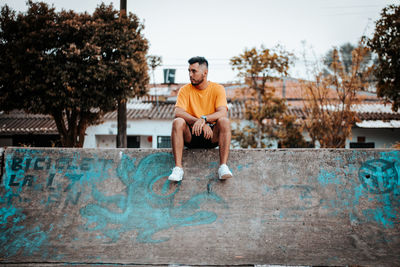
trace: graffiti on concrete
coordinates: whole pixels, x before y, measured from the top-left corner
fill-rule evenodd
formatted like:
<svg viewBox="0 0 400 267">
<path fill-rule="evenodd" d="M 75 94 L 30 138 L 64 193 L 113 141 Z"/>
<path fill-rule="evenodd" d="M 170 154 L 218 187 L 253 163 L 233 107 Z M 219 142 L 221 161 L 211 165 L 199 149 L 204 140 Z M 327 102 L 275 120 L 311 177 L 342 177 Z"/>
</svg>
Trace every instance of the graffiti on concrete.
<svg viewBox="0 0 400 267">
<path fill-rule="evenodd" d="M 379 194 L 388 193 L 394 190 L 394 189 L 398 184 L 398 174 L 396 170 L 394 162 L 388 161 L 384 159 L 376 159 L 367 161 L 360 167 L 359 172 L 359 178 L 363 185 L 369 192 Z"/>
<path fill-rule="evenodd" d="M 379 156 L 373 159 L 369 159 L 359 165 L 358 160 L 363 157 L 362 152 L 353 151 L 353 156 L 349 158 L 349 162 L 345 163 L 342 159 L 338 158 L 338 162 L 333 164 L 336 168 L 331 170 L 321 169 L 318 178 L 320 185 L 324 187 L 330 186 L 336 193 L 336 198 L 328 201 L 324 199 L 322 204 L 325 209 L 330 210 L 332 216 L 337 216 L 341 213 L 347 213 L 349 218 L 352 223 L 360 224 L 370 222 L 374 222 L 386 228 L 394 228 L 398 221 L 400 214 L 398 207 L 398 203 L 400 203 L 400 189 L 398 176 L 400 155 L 400 151 L 384 152 L 380 153 Z M 371 203 L 371 208 L 359 209 L 360 201 Z M 348 179 L 354 174 L 358 174 L 358 179 Z"/>
<path fill-rule="evenodd" d="M 129 231 L 136 242 L 151 243 L 166 241 L 166 237 L 156 238 L 158 232 L 181 227 L 213 223 L 218 218 L 215 212 L 204 210 L 200 206 L 206 202 L 219 204 L 225 202 L 214 192 L 195 192 L 182 202 L 174 201 L 181 187 L 181 183 L 169 183 L 167 177 L 173 166 L 173 156 L 167 153 L 157 153 L 148 155 L 135 165 L 136 159 L 123 154 L 102 154 L 112 158 L 101 158 L 94 154 L 59 151 L 55 154 L 50 150 L 16 149 L 5 156 L 5 174 L 2 181 L 0 200 L 0 256 L 6 258 L 19 255 L 33 255 L 39 253 L 44 258 L 53 255 L 59 256 L 52 245 L 52 240 L 58 240 L 67 226 L 75 225 L 75 221 L 78 220 L 73 233 L 68 233 L 75 241 L 82 232 L 90 231 L 96 239 L 100 235 L 116 243 L 122 234 Z M 107 188 L 111 186 L 119 185 L 119 190 Z"/>
<path fill-rule="evenodd" d="M 33 190 L 41 193 L 47 199 L 43 200 L 48 208 L 55 205 L 60 206 L 62 201 L 65 207 L 70 204 L 77 205 L 82 193 L 82 185 L 100 182 L 109 177 L 109 170 L 114 163 L 113 159 L 98 158 L 92 157 L 85 157 L 81 159 L 77 156 L 73 157 L 64 157 L 54 158 L 33 155 L 34 151 L 27 150 L 23 155 L 7 155 L 6 164 L 6 171 L 7 175 L 3 183 L 7 191 L 8 202 L 12 202 L 13 197 L 19 201 L 30 202 L 30 198 L 21 199 L 21 194 L 27 186 L 29 190 Z"/>
<path fill-rule="evenodd" d="M 46 262 L 64 257 L 68 260 L 70 249 L 99 244 L 117 247 L 121 244 L 142 242 L 136 246 L 153 248 L 169 246 L 167 244 L 151 245 L 182 237 L 177 235 L 177 228 L 199 225 L 203 229 L 219 231 L 232 220 L 239 219 L 236 215 L 244 210 L 241 199 L 248 196 L 242 192 L 250 192 L 255 199 L 264 199 L 265 203 L 254 203 L 254 209 L 249 209 L 249 218 L 257 227 L 251 228 L 255 238 L 267 223 L 286 222 L 312 221 L 328 217 L 333 224 L 337 218 L 348 220 L 352 226 L 364 224 L 382 232 L 382 241 L 387 242 L 389 234 L 398 228 L 399 218 L 400 188 L 398 179 L 400 156 L 399 151 L 379 152 L 342 151 L 332 160 L 322 159 L 309 168 L 304 168 L 302 161 L 294 160 L 289 166 L 284 159 L 284 172 L 275 172 L 281 176 L 268 175 L 270 171 L 283 165 L 276 164 L 270 166 L 261 160 L 254 163 L 255 168 L 247 168 L 246 162 L 253 161 L 251 155 L 246 159 L 237 159 L 238 178 L 226 183 L 219 183 L 214 172 L 219 163 L 211 162 L 206 176 L 203 171 L 192 175 L 192 182 L 196 186 L 188 188 L 186 183 L 170 183 L 166 178 L 174 164 L 172 155 L 168 153 L 149 154 L 140 151 L 138 159 L 123 153 L 118 154 L 111 150 L 101 153 L 96 150 L 58 150 L 10 149 L 5 158 L 5 174 L 0 191 L 0 259 L 20 258 Z M 232 209 L 222 213 L 220 207 L 227 207 L 223 199 L 214 192 L 226 195 Z M 200 227 L 184 228 L 189 236 L 192 231 L 198 231 Z M 97 254 L 86 257 L 96 257 L 99 262 L 103 256 Z M 67 250 L 63 244 L 69 244 Z"/>
<path fill-rule="evenodd" d="M 70 205 L 77 205 L 81 199 L 81 193 L 87 184 L 100 182 L 109 177 L 109 171 L 113 163 L 112 159 L 92 157 L 80 157 L 79 153 L 58 153 L 54 154 L 49 150 L 37 150 L 21 148 L 5 155 L 5 174 L 2 178 L 2 183 L 0 199 L 0 243 L 0 256 L 6 258 L 18 255 L 31 255 L 39 253 L 44 259 L 50 254 L 56 254 L 50 240 L 54 238 L 57 228 L 64 227 L 63 222 L 57 225 L 57 221 L 47 221 L 42 217 L 54 216 L 55 212 L 66 209 Z M 35 207 L 32 212 L 31 206 Z M 64 216 L 68 215 L 66 210 Z"/>
<path fill-rule="evenodd" d="M 174 165 L 173 159 L 171 155 L 166 153 L 156 153 L 148 156 L 140 161 L 136 169 L 131 160 L 128 156 L 124 155 L 117 170 L 118 177 L 126 186 L 126 195 L 121 195 L 105 196 L 94 188 L 92 194 L 94 198 L 99 203 L 94 204 L 90 204 L 80 210 L 81 216 L 87 219 L 86 229 L 93 230 L 100 230 L 114 242 L 118 240 L 121 233 L 134 230 L 138 232 L 136 240 L 139 242 L 153 243 L 166 241 L 170 238 L 165 237 L 153 240 L 153 236 L 158 232 L 174 227 L 188 226 L 213 223 L 217 218 L 217 213 L 203 210 L 197 212 L 202 202 L 212 200 L 223 204 L 223 201 L 217 194 L 205 192 L 195 195 L 181 205 L 176 205 L 174 202 L 175 195 L 179 190 L 180 184 L 171 183 L 166 179 Z M 163 184 L 159 193 L 156 189 L 156 183 Z M 118 206 L 119 211 L 112 207 L 113 203 Z M 172 192 L 168 192 L 170 188 L 173 188 Z M 119 227 L 110 227 L 116 225 Z"/>
</svg>

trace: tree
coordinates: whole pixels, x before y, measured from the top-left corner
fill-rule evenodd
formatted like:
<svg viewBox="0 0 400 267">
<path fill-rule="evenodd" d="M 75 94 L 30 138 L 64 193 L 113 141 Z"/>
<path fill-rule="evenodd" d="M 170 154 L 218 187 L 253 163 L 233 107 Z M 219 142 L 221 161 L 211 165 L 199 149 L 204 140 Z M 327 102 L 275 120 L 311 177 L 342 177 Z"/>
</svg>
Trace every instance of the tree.
<svg viewBox="0 0 400 267">
<path fill-rule="evenodd" d="M 101 4 L 92 15 L 85 13 L 78 14 L 72 11 L 55 12 L 55 9 L 42 2 L 35 3 L 28 1 L 28 12 L 17 14 L 7 6 L 2 7 L 0 19 L 0 67 L 3 71 L 0 75 L 0 105 L 5 112 L 14 109 L 23 109 L 29 113 L 51 114 L 54 119 L 61 139 L 62 147 L 82 147 L 87 126 L 99 123 L 104 113 L 115 110 L 118 99 L 145 94 L 148 81 L 146 57 L 148 46 L 147 41 L 142 34 L 143 27 L 136 16 L 131 14 L 125 18 L 118 18 L 118 11 L 114 10 L 112 5 Z"/>
<path fill-rule="evenodd" d="M 148 65 L 152 71 L 153 82 L 154 88 L 156 88 L 155 75 L 154 73 L 156 68 L 162 64 L 162 58 L 163 57 L 154 55 L 150 55 L 147 57 L 148 63 Z M 158 96 L 156 93 L 156 98 L 157 112 L 158 110 Z"/>
<path fill-rule="evenodd" d="M 323 58 L 323 63 L 326 67 L 323 70 L 324 75 L 333 74 L 334 70 L 333 69 L 333 64 L 334 60 L 333 56 L 334 54 L 334 50 L 336 50 L 339 59 L 343 66 L 343 70 L 348 74 L 350 74 L 352 70 L 352 53 L 356 46 L 350 43 L 344 43 L 338 48 L 333 48 L 328 51 Z M 367 73 L 368 68 L 370 68 L 373 63 L 372 53 L 368 50 L 362 60 L 360 64 L 360 73 Z M 370 80 L 374 79 L 370 76 Z"/>
<path fill-rule="evenodd" d="M 278 138 L 283 133 L 278 134 L 280 122 L 284 119 L 287 106 L 284 99 L 275 97 L 274 92 L 274 88 L 268 85 L 268 82 L 278 79 L 277 76 L 286 75 L 290 65 L 292 54 L 279 48 L 273 50 L 262 47 L 259 49 L 253 48 L 249 50 L 246 49 L 243 54 L 232 58 L 230 62 L 233 69 L 239 71 L 238 76 L 244 78 L 246 83 L 247 87 L 242 90 L 241 97 L 245 99 L 245 118 L 250 121 L 250 125 L 246 125 L 243 127 L 239 126 L 232 131 L 233 139 L 239 142 L 241 147 L 251 147 L 256 148 L 266 147 L 267 144 L 262 141 L 268 138 Z"/>
<path fill-rule="evenodd" d="M 392 103 L 392 107 L 393 111 L 397 111 L 400 106 L 400 5 L 391 5 L 384 8 L 381 13 L 381 18 L 376 23 L 375 32 L 372 38 L 367 40 L 367 44 L 371 49 L 374 52 L 378 55 L 378 63 L 374 69 L 374 74 L 377 80 L 377 95 L 384 98 L 388 101 Z"/>
<path fill-rule="evenodd" d="M 160 56 L 153 55 L 149 55 L 147 58 L 149 67 L 151 68 L 153 75 L 154 77 L 154 72 L 157 67 L 160 66 L 161 66 L 162 62 L 162 57 Z M 153 81 L 154 83 L 154 78 Z"/>
<path fill-rule="evenodd" d="M 304 125 L 314 144 L 317 140 L 322 148 L 341 148 L 345 147 L 345 142 L 351 133 L 351 128 L 357 120 L 356 112 L 351 107 L 360 100 L 357 96 L 357 92 L 368 86 L 368 82 L 366 78 L 369 76 L 368 71 L 362 72 L 362 64 L 364 56 L 368 54 L 368 49 L 364 47 L 360 46 L 352 50 L 352 59 L 348 71 L 339 56 L 339 50 L 333 49 L 331 69 L 332 74 L 325 74 L 321 72 L 315 76 L 315 81 L 303 82 L 303 88 L 305 93 L 304 102 L 304 110 L 306 117 Z"/>
<path fill-rule="evenodd" d="M 308 146 L 302 134 L 302 129 L 304 128 L 299 126 L 300 123 L 297 123 L 298 119 L 293 115 L 284 115 L 281 122 L 281 126 L 278 131 L 279 143 L 280 147 L 283 148 L 304 148 Z"/>
</svg>

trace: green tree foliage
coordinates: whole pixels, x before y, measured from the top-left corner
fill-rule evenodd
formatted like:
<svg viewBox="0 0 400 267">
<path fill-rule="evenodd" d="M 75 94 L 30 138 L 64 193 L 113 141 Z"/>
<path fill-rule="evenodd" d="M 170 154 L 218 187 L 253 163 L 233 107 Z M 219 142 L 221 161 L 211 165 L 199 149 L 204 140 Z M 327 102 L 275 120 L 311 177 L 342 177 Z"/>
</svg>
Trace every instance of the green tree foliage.
<svg viewBox="0 0 400 267">
<path fill-rule="evenodd" d="M 239 142 L 240 146 L 245 148 L 249 147 L 256 148 L 266 147 L 268 145 L 262 140 L 277 138 L 285 138 L 282 128 L 282 121 L 293 119 L 292 117 L 285 117 L 287 106 L 285 100 L 274 95 L 275 88 L 267 84 L 278 79 L 277 77 L 284 75 L 286 76 L 291 62 L 292 54 L 282 49 L 278 48 L 273 50 L 262 47 L 259 49 L 253 48 L 249 50 L 246 49 L 243 54 L 232 58 L 230 62 L 233 69 L 238 71 L 238 77 L 244 77 L 247 87 L 242 90 L 240 98 L 245 100 L 245 119 L 251 121 L 249 125 L 239 126 L 232 130 L 233 139 Z"/>
<path fill-rule="evenodd" d="M 367 41 L 368 46 L 378 55 L 378 63 L 374 69 L 374 74 L 377 80 L 377 95 L 384 98 L 392 103 L 392 110 L 397 111 L 400 106 L 400 5 L 390 5 L 382 10 L 380 19 L 376 23 L 375 32 L 373 37 Z"/>
<path fill-rule="evenodd" d="M 87 127 L 100 122 L 103 114 L 116 109 L 117 100 L 145 94 L 148 81 L 146 55 L 148 44 L 142 33 L 143 26 L 135 15 L 131 14 L 125 18 L 119 18 L 119 12 L 109 5 L 100 4 L 93 14 L 65 11 L 57 12 L 44 3 L 28 1 L 28 12 L 17 14 L 7 6 L 2 7 L 0 19 L 0 81 L 0 105 L 2 110 L 23 109 L 29 113 L 49 114 L 53 116 L 61 139 L 62 147 L 82 147 Z"/>
</svg>

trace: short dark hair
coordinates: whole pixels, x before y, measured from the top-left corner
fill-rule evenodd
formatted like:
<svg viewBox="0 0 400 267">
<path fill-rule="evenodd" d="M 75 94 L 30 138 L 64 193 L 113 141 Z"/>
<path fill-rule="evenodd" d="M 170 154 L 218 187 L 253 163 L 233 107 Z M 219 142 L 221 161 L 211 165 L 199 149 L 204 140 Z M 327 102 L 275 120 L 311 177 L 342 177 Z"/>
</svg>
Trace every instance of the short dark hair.
<svg viewBox="0 0 400 267">
<path fill-rule="evenodd" d="M 196 63 L 200 64 L 198 65 L 203 65 L 205 64 L 208 69 L 208 62 L 204 57 L 196 56 L 197 57 L 193 57 L 188 60 L 188 62 L 190 65 Z"/>
</svg>

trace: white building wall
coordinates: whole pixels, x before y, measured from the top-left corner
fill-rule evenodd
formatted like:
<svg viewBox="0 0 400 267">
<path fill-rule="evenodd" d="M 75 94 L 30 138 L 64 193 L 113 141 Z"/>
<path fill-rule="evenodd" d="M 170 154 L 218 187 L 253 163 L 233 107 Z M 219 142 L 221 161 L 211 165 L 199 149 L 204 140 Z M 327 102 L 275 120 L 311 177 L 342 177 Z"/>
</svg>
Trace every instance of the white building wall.
<svg viewBox="0 0 400 267">
<path fill-rule="evenodd" d="M 172 120 L 137 120 L 133 121 L 127 121 L 127 136 L 140 136 L 141 148 L 157 148 L 157 136 L 170 136 L 171 132 L 172 124 Z M 115 121 L 106 121 L 100 125 L 90 126 L 87 130 L 84 144 L 83 148 L 105 148 L 107 147 L 112 148 L 116 148 L 117 122 Z"/>
<path fill-rule="evenodd" d="M 396 128 L 364 128 L 352 127 L 352 136 L 346 142 L 346 148 L 350 148 L 350 142 L 357 142 L 357 137 L 361 136 L 366 138 L 365 142 L 367 143 L 371 142 L 375 142 L 375 148 L 389 148 L 393 146 L 396 142 L 400 142 L 400 129 Z"/>
<path fill-rule="evenodd" d="M 96 147 L 97 148 L 116 148 L 116 136 L 114 135 L 95 135 L 95 145 L 90 147 L 92 148 Z M 87 146 L 87 141 L 85 137 L 84 148 L 86 144 Z"/>
<path fill-rule="evenodd" d="M 128 121 L 127 126 L 127 136 L 140 136 L 140 148 L 157 148 L 157 136 L 170 136 L 172 125 L 172 120 L 138 120 L 134 121 Z M 400 129 L 370 128 L 362 128 L 354 127 L 352 130 L 352 137 L 346 141 L 346 148 L 350 148 L 350 142 L 357 142 L 357 136 L 363 136 L 366 138 L 365 142 L 375 142 L 375 148 L 391 148 L 396 142 L 400 142 Z M 84 144 L 84 148 L 116 148 L 117 121 L 107 121 L 102 124 L 89 127 L 87 130 Z M 271 148 L 277 148 L 277 143 L 275 140 L 271 142 Z M 303 132 L 306 140 L 311 141 L 307 133 Z M 236 123 L 232 122 L 232 128 L 236 128 Z M 240 126 L 246 125 L 246 122 L 242 122 Z M 317 143 L 316 147 L 319 147 Z"/>
</svg>

